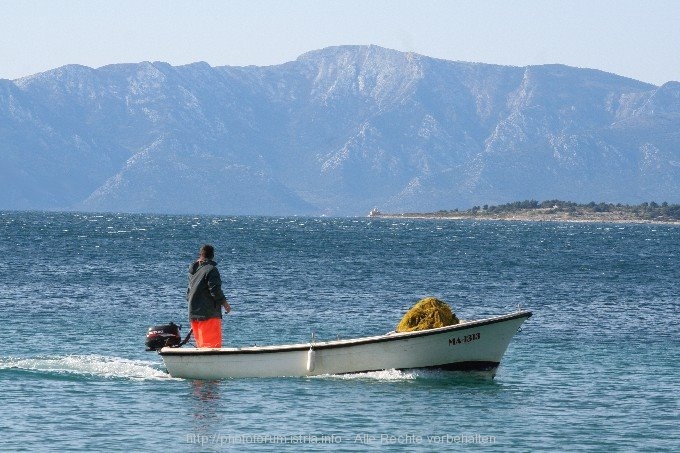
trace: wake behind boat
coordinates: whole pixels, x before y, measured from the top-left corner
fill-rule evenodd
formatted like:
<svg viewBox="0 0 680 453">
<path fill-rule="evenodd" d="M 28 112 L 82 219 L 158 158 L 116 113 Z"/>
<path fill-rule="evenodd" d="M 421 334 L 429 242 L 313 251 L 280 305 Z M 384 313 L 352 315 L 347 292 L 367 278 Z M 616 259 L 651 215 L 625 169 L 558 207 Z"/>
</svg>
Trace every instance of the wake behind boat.
<svg viewBox="0 0 680 453">
<path fill-rule="evenodd" d="M 424 368 L 487 372 L 493 377 L 514 334 L 525 320 L 533 314 L 525 309 L 513 313 L 439 328 L 343 340 L 326 341 L 298 344 L 228 348 L 189 348 L 163 347 L 159 352 L 170 375 L 176 378 L 201 379 L 215 379 L 249 377 L 292 377 L 357 373 L 395 369 L 400 370 Z"/>
</svg>

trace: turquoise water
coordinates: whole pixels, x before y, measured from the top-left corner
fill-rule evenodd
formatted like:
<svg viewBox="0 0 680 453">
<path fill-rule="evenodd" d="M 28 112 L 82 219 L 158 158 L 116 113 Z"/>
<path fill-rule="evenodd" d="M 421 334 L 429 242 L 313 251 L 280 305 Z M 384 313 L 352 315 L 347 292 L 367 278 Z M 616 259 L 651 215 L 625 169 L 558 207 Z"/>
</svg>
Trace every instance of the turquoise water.
<svg viewBox="0 0 680 453">
<path fill-rule="evenodd" d="M 373 219 L 209 217 L 0 212 L 0 324 L 4 346 L 0 358 L 0 451 L 113 450 L 117 451 L 330 450 L 365 451 L 392 447 L 418 451 L 491 447 L 504 451 L 560 450 L 613 451 L 668 451 L 680 447 L 680 382 L 678 313 L 680 306 L 680 227 L 663 225 L 489 222 Z M 174 321 L 186 325 L 185 288 L 187 267 L 204 241 L 214 243 L 223 279 L 235 311 L 225 319 L 224 334 L 229 346 L 306 342 L 314 332 L 319 340 L 380 334 L 392 330 L 406 310 L 421 297 L 434 295 L 447 301 L 461 319 L 472 319 L 513 311 L 518 304 L 535 312 L 512 341 L 494 380 L 472 374 L 425 371 L 368 373 L 337 377 L 229 380 L 206 382 L 168 378 L 158 355 L 144 351 L 144 336 L 149 325 Z"/>
</svg>

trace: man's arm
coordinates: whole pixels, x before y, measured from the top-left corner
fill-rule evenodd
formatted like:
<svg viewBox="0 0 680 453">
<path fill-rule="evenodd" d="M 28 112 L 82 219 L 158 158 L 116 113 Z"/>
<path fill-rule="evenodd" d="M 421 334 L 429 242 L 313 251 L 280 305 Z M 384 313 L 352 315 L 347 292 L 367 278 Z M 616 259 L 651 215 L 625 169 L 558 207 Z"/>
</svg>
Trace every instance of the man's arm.
<svg viewBox="0 0 680 453">
<path fill-rule="evenodd" d="M 221 288 L 221 277 L 217 268 L 214 268 L 209 272 L 207 281 L 209 290 L 213 298 L 221 304 L 225 309 L 226 313 L 229 313 L 231 311 L 231 307 L 226 298 Z"/>
</svg>

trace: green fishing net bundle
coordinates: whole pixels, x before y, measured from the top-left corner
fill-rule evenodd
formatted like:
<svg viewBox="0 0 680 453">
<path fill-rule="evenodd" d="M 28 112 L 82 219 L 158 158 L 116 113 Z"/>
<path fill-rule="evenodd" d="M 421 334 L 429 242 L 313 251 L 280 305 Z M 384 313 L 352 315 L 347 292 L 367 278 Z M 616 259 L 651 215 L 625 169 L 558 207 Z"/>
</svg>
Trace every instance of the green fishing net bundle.
<svg viewBox="0 0 680 453">
<path fill-rule="evenodd" d="M 423 330 L 440 327 L 458 324 L 459 320 L 446 303 L 434 297 L 428 297 L 420 300 L 406 313 L 396 328 L 396 332 L 403 332 Z"/>
</svg>

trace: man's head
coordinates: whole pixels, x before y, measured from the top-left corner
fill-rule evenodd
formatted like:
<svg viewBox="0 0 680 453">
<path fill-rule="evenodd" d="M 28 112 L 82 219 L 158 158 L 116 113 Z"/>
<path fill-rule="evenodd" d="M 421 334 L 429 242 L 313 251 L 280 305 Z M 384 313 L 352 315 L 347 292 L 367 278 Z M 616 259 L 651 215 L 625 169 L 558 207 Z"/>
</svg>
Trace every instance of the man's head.
<svg viewBox="0 0 680 453">
<path fill-rule="evenodd" d="M 214 248 L 213 246 L 208 244 L 204 244 L 201 248 L 200 250 L 200 254 L 201 258 L 206 259 L 212 260 L 214 257 Z"/>
</svg>

